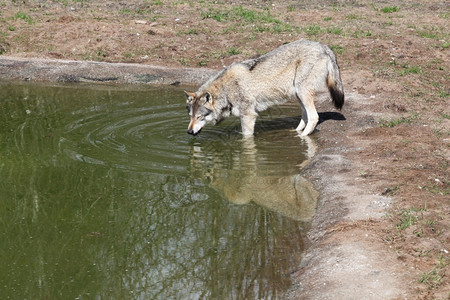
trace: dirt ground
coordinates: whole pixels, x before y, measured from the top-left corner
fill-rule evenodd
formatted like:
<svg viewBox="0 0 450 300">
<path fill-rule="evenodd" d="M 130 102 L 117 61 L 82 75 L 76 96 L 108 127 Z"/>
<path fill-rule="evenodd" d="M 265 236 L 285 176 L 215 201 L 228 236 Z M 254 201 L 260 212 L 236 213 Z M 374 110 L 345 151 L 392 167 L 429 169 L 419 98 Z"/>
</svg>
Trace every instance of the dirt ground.
<svg viewBox="0 0 450 300">
<path fill-rule="evenodd" d="M 178 68 L 199 67 L 218 69 L 231 63 L 263 54 L 284 43 L 303 38 L 319 41 L 329 45 L 337 54 L 346 93 L 346 103 L 341 113 L 336 113 L 326 97 L 319 97 L 317 104 L 321 119 L 317 132 L 312 137 L 319 145 L 319 151 L 304 172 L 321 193 L 320 204 L 309 235 L 310 246 L 301 265 L 292 276 L 296 284 L 286 297 L 293 299 L 450 299 L 450 198 L 449 169 L 450 123 L 449 44 L 449 3 L 445 1 L 392 0 L 378 1 L 202 1 L 138 0 L 134 1 L 60 0 L 0 1 L 0 57 L 38 58 L 131 63 Z"/>
</svg>

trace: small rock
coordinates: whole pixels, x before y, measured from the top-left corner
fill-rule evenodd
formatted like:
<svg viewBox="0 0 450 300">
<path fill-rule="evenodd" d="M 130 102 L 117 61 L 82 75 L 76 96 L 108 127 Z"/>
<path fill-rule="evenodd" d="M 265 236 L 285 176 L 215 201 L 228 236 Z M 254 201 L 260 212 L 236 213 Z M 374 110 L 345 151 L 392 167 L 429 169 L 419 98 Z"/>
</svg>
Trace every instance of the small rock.
<svg viewBox="0 0 450 300">
<path fill-rule="evenodd" d="M 392 189 L 388 187 L 387 186 L 381 194 L 382 195 L 387 195 L 391 193 L 392 191 Z"/>
</svg>

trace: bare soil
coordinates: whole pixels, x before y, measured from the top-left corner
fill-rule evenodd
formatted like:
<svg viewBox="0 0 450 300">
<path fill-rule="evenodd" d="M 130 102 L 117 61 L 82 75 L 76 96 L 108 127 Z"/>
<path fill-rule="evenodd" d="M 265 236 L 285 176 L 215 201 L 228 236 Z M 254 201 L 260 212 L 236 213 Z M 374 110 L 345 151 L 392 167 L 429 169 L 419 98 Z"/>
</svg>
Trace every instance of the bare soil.
<svg viewBox="0 0 450 300">
<path fill-rule="evenodd" d="M 346 93 L 346 102 L 341 114 L 335 112 L 326 96 L 319 96 L 317 105 L 321 118 L 317 132 L 311 136 L 319 145 L 319 151 L 304 171 L 321 193 L 319 208 L 308 235 L 310 245 L 297 272 L 293 273 L 294 286 L 286 297 L 296 299 L 450 299 L 450 218 L 449 149 L 450 141 L 449 68 L 449 3 L 445 1 L 392 0 L 380 1 L 203 1 L 141 0 L 131 1 L 109 0 L 0 1 L 0 60 L 12 57 L 130 63 L 177 68 L 203 68 L 219 69 L 228 64 L 265 53 L 282 44 L 302 38 L 320 41 L 331 46 L 337 55 Z M 2 63 L 13 73 L 15 64 Z M 192 76 L 192 84 L 203 78 Z"/>
</svg>

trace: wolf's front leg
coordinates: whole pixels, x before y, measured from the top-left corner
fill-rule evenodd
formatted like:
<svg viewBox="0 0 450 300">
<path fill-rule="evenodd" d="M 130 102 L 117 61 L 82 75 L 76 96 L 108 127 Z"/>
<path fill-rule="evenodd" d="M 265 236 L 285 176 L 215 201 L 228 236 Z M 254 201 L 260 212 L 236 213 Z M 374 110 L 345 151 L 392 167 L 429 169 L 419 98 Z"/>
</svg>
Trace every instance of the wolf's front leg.
<svg viewBox="0 0 450 300">
<path fill-rule="evenodd" d="M 248 115 L 241 115 L 240 119 L 241 123 L 242 133 L 244 136 L 249 136 L 253 135 L 254 131 L 254 128 L 256 120 L 257 115 L 250 114 Z"/>
</svg>

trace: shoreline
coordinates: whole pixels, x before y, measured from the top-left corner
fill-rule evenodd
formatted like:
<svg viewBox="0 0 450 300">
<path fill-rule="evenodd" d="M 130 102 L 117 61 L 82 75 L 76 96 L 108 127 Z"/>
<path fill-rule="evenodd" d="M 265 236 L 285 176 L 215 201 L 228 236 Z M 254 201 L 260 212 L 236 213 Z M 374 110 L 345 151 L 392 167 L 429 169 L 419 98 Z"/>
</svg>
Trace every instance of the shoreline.
<svg viewBox="0 0 450 300">
<path fill-rule="evenodd" d="M 158 66 L 127 63 L 113 63 L 89 61 L 64 60 L 42 59 L 33 59 L 10 56 L 0 56 L 0 80 L 16 80 L 46 82 L 77 83 L 81 82 L 90 83 L 140 84 L 163 85 L 194 85 L 201 84 L 218 71 L 209 69 L 184 68 L 180 69 Z"/>
</svg>

